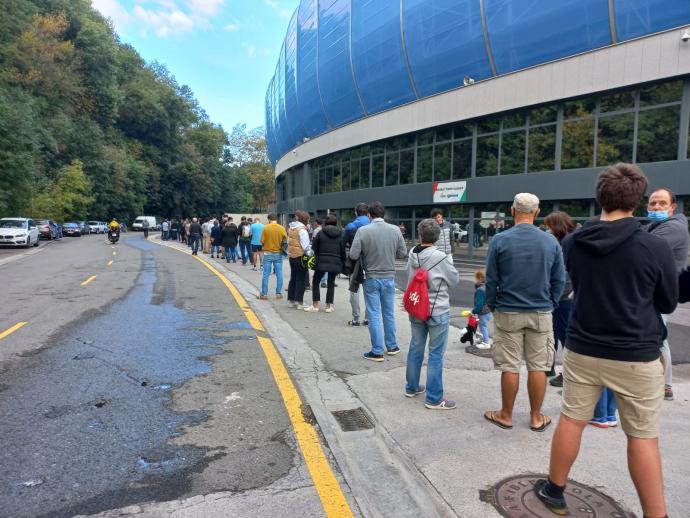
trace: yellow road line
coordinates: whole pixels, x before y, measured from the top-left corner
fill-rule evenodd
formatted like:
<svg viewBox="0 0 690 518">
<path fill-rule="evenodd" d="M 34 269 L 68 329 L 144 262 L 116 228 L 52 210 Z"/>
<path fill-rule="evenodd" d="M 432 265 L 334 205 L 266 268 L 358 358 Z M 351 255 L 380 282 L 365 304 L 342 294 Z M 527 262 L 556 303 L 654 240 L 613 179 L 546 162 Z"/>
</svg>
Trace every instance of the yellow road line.
<svg viewBox="0 0 690 518">
<path fill-rule="evenodd" d="M 27 324 L 27 322 L 20 322 L 0 333 L 0 339 L 3 339 L 14 332 L 18 330 Z"/>
<path fill-rule="evenodd" d="M 319 497 L 326 516 L 330 518 L 344 518 L 354 516 L 322 448 L 315 428 L 304 419 L 301 409 L 302 402 L 284 364 L 271 339 L 259 336 L 258 339 L 286 408 L 290 420 L 299 446 Z M 265 331 L 261 322 L 234 285 L 220 272 L 205 260 L 196 256 L 192 257 L 203 264 L 224 283 L 254 329 L 258 331 Z"/>
<path fill-rule="evenodd" d="M 110 260 L 107 264 L 107 266 L 111 266 L 113 264 L 113 260 Z"/>
<path fill-rule="evenodd" d="M 81 283 L 81 286 L 85 286 L 87 285 L 97 278 L 97 275 L 93 275 Z"/>
</svg>

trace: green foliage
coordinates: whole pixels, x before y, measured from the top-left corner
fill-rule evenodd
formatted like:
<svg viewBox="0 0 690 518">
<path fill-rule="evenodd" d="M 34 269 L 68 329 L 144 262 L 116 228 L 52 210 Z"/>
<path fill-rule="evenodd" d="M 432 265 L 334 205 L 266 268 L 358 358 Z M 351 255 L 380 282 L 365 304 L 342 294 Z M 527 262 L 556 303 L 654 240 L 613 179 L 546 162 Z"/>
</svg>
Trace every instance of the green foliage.
<svg viewBox="0 0 690 518">
<path fill-rule="evenodd" d="M 272 200 L 274 180 L 261 128 L 249 131 L 242 125 L 234 128 L 230 143 L 222 127 L 211 123 L 187 86 L 179 85 L 164 65 L 156 62 L 147 64 L 132 47 L 120 43 L 109 22 L 93 9 L 89 0 L 6 0 L 0 20 L 0 216 L 25 215 L 58 219 L 116 218 L 126 221 L 145 213 L 176 217 L 224 212 L 246 212 L 254 208 L 265 209 Z"/>
</svg>

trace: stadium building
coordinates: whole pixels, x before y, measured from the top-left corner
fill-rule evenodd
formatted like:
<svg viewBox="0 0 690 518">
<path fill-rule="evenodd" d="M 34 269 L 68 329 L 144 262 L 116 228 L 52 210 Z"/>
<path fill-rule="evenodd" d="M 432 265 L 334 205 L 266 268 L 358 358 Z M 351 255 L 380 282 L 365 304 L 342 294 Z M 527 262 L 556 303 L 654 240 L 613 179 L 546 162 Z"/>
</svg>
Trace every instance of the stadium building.
<svg viewBox="0 0 690 518">
<path fill-rule="evenodd" d="M 582 221 L 599 211 L 593 198 L 595 177 L 605 165 L 619 161 L 639 163 L 653 186 L 667 186 L 678 195 L 680 209 L 690 215 L 690 0 L 302 0 L 290 21 L 275 72 L 266 94 L 266 138 L 276 177 L 276 209 L 285 221 L 299 208 L 321 216 L 335 211 L 342 222 L 350 221 L 356 202 L 378 200 L 386 205 L 388 222 L 404 225 L 409 240 L 416 225 L 437 205 L 466 231 L 459 255 L 482 255 L 474 234 L 484 243 L 494 233 L 511 225 L 509 206 L 515 192 L 533 192 L 542 199 L 541 216 L 559 209 Z"/>
</svg>

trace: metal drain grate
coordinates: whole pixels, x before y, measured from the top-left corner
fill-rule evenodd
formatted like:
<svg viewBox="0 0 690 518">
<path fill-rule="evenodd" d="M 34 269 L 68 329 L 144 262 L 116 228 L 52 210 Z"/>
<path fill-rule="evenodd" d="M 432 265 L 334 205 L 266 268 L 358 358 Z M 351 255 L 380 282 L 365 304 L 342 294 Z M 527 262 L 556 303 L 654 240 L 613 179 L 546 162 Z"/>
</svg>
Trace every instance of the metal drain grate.
<svg viewBox="0 0 690 518">
<path fill-rule="evenodd" d="M 374 428 L 374 425 L 369 417 L 366 413 L 363 408 L 360 407 L 355 409 L 338 411 L 333 411 L 332 414 L 339 424 L 342 430 L 346 432 L 370 429 Z"/>
</svg>

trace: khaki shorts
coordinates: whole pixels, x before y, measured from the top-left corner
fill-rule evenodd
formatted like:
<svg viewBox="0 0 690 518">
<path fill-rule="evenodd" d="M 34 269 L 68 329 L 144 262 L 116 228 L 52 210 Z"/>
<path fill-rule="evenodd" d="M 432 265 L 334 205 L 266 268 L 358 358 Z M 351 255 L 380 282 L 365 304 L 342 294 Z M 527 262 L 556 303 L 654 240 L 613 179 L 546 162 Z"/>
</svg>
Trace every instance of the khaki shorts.
<svg viewBox="0 0 690 518">
<path fill-rule="evenodd" d="M 615 393 L 622 429 L 627 435 L 645 439 L 658 437 L 658 424 L 660 411 L 664 395 L 664 367 L 659 359 L 649 362 L 630 362 L 611 360 L 582 355 L 565 349 L 563 369 L 564 386 L 561 412 L 574 420 L 589 421 L 593 416 L 594 410 L 604 387 L 608 387 Z"/>
<path fill-rule="evenodd" d="M 540 312 L 518 313 L 494 311 L 494 336 L 493 359 L 495 367 L 503 372 L 519 373 L 522 362 L 524 359 L 528 371 L 549 371 L 553 363 L 555 352 L 553 344 L 552 312 Z"/>
</svg>

